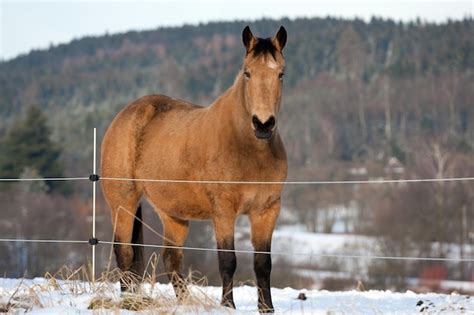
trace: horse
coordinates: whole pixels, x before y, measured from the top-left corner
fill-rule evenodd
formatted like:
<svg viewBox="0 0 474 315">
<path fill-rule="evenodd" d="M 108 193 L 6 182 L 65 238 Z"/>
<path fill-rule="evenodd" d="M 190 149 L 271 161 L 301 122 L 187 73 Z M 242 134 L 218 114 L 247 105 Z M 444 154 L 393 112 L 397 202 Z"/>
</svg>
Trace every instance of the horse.
<svg viewBox="0 0 474 315">
<path fill-rule="evenodd" d="M 164 229 L 164 247 L 161 254 L 166 271 L 179 301 L 188 294 L 181 271 L 183 255 L 182 247 L 187 237 L 189 220 L 211 220 L 214 228 L 217 245 L 219 270 L 222 283 L 222 305 L 235 308 L 233 296 L 233 278 L 237 263 L 234 248 L 234 233 L 236 218 L 240 215 L 247 215 L 250 221 L 251 239 L 254 249 L 254 269 L 258 290 L 258 307 L 260 312 L 274 312 L 270 289 L 271 255 L 266 253 L 271 251 L 272 234 L 280 211 L 281 195 L 288 168 L 286 152 L 277 127 L 281 101 L 285 61 L 282 51 L 286 43 L 287 33 L 282 25 L 273 38 L 257 38 L 247 25 L 242 32 L 245 54 L 242 67 L 238 73 L 232 86 L 206 108 L 181 100 L 157 94 L 142 97 L 129 104 L 118 113 L 109 126 L 104 136 L 101 148 L 101 178 L 127 178 L 136 180 L 101 180 L 102 192 L 110 209 L 114 231 L 114 250 L 118 267 L 123 271 L 139 276 L 143 271 L 143 255 L 141 246 L 131 246 L 143 242 L 140 200 L 144 197 L 159 215 Z M 139 181 L 142 179 L 156 179 L 179 180 L 174 182 Z M 128 290 L 122 280 L 122 291 Z M 188 181 L 206 181 L 201 183 Z"/>
</svg>

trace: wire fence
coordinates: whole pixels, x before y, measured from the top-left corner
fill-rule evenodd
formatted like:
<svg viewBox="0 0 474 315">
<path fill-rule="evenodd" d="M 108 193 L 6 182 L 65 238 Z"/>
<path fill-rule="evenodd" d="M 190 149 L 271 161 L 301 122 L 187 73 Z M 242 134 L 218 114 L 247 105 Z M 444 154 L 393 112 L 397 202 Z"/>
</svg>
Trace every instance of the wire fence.
<svg viewBox="0 0 474 315">
<path fill-rule="evenodd" d="M 0 242 L 49 243 L 87 244 L 91 246 L 92 263 L 91 274 L 92 281 L 95 282 L 96 256 L 96 246 L 101 244 L 110 245 L 115 245 L 138 246 L 152 248 L 165 248 L 195 251 L 218 252 L 228 252 L 250 254 L 267 254 L 283 256 L 296 256 L 328 258 L 359 259 L 368 259 L 416 261 L 435 261 L 458 262 L 474 262 L 474 258 L 427 257 L 409 256 L 360 255 L 340 254 L 302 253 L 275 251 L 261 251 L 232 249 L 225 249 L 168 245 L 142 244 L 98 240 L 96 237 L 96 198 L 97 182 L 100 180 L 123 181 L 148 182 L 167 184 L 195 184 L 218 185 L 315 185 L 378 184 L 415 183 L 449 182 L 474 181 L 474 177 L 423 178 L 403 179 L 383 179 L 361 180 L 350 180 L 344 181 L 340 180 L 328 181 L 243 181 L 221 180 L 199 180 L 177 179 L 159 179 L 108 177 L 100 177 L 97 173 L 97 129 L 94 127 L 93 136 L 93 157 L 92 174 L 86 177 L 56 177 L 34 178 L 0 178 L 0 182 L 48 181 L 78 181 L 87 180 L 92 182 L 92 217 L 91 238 L 87 240 L 30 239 L 0 238 Z M 136 218 L 142 222 L 144 226 L 164 240 L 166 240 L 166 238 L 140 219 Z M 127 211 L 131 216 L 136 216 L 125 209 L 121 209 Z"/>
<path fill-rule="evenodd" d="M 357 184 L 377 184 L 400 183 L 420 183 L 445 182 L 474 181 L 474 177 L 459 177 L 437 178 L 425 178 L 403 179 L 383 179 L 361 180 L 347 180 L 317 181 L 243 181 L 221 180 L 197 180 L 175 179 L 157 179 L 135 178 L 107 177 L 102 177 L 95 174 L 98 180 L 127 181 L 142 182 L 170 183 L 181 184 L 212 184 L 235 185 L 313 185 L 348 184 L 352 185 Z M 88 177 L 61 177 L 29 178 L 0 178 L 0 182 L 42 181 L 67 181 L 90 180 L 92 175 Z"/>
<path fill-rule="evenodd" d="M 0 182 L 14 182 L 33 181 L 74 181 L 85 180 L 89 180 L 89 177 L 46 177 L 44 178 L 0 178 Z"/>
</svg>

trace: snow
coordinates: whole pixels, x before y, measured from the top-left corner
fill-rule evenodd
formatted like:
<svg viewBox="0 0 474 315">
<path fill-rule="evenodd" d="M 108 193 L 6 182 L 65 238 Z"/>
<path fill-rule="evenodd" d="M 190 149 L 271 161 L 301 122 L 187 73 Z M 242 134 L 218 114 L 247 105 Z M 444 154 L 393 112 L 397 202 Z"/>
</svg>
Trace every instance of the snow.
<svg viewBox="0 0 474 315">
<path fill-rule="evenodd" d="M 474 314 L 474 298 L 468 296 L 454 294 L 448 295 L 431 293 L 419 294 L 409 291 L 402 293 L 387 291 L 372 291 L 360 292 L 356 291 L 334 292 L 315 290 L 297 290 L 290 288 L 278 289 L 273 287 L 272 292 L 276 313 L 285 314 L 418 314 L 439 314 Z M 108 285 L 106 290 L 98 290 L 93 288 L 87 283 L 79 281 L 53 281 L 42 278 L 27 280 L 0 278 L 0 307 L 4 307 L 11 300 L 31 314 L 93 314 L 92 310 L 87 309 L 92 299 L 100 294 L 115 299 L 120 299 L 120 292 L 118 283 Z M 148 313 L 164 311 L 172 313 L 203 314 L 257 314 L 256 288 L 251 286 L 242 286 L 234 288 L 234 296 L 237 310 L 233 311 L 219 306 L 221 287 L 210 287 L 190 286 L 192 294 L 207 302 L 200 305 L 178 305 L 174 302 L 167 305 L 165 310 L 149 310 Z M 157 298 L 164 296 L 174 301 L 172 285 L 156 283 L 152 290 L 150 285 L 144 288 L 152 298 Z M 113 314 L 118 312 L 112 310 L 101 309 L 100 314 Z M 307 299 L 303 301 L 296 299 L 300 293 L 304 293 Z M 136 314 L 131 311 L 121 310 L 120 314 Z M 101 287 L 99 282 L 95 287 Z"/>
</svg>

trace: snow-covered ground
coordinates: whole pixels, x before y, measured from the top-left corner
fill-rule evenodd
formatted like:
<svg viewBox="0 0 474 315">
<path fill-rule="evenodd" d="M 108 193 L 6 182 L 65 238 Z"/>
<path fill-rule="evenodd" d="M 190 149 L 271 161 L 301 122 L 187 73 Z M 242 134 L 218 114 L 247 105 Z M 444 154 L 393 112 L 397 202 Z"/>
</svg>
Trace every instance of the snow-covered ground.
<svg viewBox="0 0 474 315">
<path fill-rule="evenodd" d="M 430 314 L 474 314 L 474 298 L 465 295 L 423 294 L 416 294 L 412 292 L 398 293 L 387 291 L 375 291 L 359 292 L 355 291 L 335 292 L 312 290 L 296 290 L 289 288 L 283 289 L 272 289 L 273 299 L 276 312 L 284 314 Z M 0 308 L 4 309 L 8 303 L 16 305 L 19 313 L 26 310 L 32 314 L 92 314 L 88 307 L 93 299 L 99 296 L 120 300 L 119 283 L 110 285 L 96 284 L 95 290 L 86 283 L 78 281 L 53 281 L 42 278 L 36 278 L 32 280 L 25 280 L 0 278 Z M 162 311 L 178 314 L 257 314 L 256 305 L 256 288 L 249 286 L 235 287 L 234 294 L 237 310 L 233 311 L 219 306 L 221 289 L 217 287 L 201 287 L 193 286 L 191 290 L 193 295 L 204 301 L 196 305 L 178 306 L 173 302 L 165 304 L 161 308 L 142 311 L 142 313 L 156 313 Z M 151 297 L 158 299 L 165 297 L 174 302 L 172 286 L 168 284 L 156 284 L 153 289 L 149 287 L 145 288 Z M 117 309 L 113 310 L 100 309 L 93 312 L 102 314 L 117 313 Z M 299 293 L 304 293 L 306 297 L 305 301 L 297 299 Z M 134 312 L 121 310 L 120 314 L 134 314 Z"/>
</svg>

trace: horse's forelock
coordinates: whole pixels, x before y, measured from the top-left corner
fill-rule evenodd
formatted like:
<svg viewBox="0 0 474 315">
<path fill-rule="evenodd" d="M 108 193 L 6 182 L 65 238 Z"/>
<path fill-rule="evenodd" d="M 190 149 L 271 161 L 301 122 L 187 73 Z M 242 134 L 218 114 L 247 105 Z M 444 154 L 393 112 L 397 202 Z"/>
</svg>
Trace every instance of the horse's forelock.
<svg viewBox="0 0 474 315">
<path fill-rule="evenodd" d="M 271 54 L 274 59 L 275 59 L 275 55 L 277 51 L 277 49 L 274 45 L 271 39 L 269 38 L 261 39 L 263 38 L 258 38 L 256 43 L 253 49 L 252 50 L 253 57 L 257 57 L 261 55 Z"/>
</svg>

